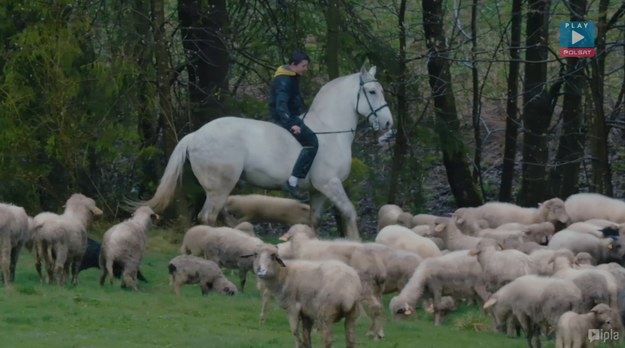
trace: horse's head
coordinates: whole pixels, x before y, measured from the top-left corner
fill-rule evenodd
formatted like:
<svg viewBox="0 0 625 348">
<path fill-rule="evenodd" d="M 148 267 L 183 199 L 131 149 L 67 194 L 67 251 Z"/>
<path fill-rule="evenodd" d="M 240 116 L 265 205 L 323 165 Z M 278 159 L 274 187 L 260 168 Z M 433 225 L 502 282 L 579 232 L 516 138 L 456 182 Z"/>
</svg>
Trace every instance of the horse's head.
<svg viewBox="0 0 625 348">
<path fill-rule="evenodd" d="M 375 79 L 376 67 L 374 66 L 367 71 L 363 64 L 359 76 L 359 89 L 356 104 L 356 109 L 359 115 L 366 117 L 371 126 L 375 130 L 381 130 L 390 129 L 393 124 L 392 114 L 385 100 L 383 88 L 379 82 Z"/>
</svg>

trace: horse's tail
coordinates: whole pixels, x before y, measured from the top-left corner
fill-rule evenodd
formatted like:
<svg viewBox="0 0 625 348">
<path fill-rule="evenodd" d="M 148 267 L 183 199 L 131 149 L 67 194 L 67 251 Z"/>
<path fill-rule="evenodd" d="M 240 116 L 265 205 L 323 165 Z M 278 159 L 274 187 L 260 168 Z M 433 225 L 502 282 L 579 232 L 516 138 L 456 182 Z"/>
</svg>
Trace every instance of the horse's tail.
<svg viewBox="0 0 625 348">
<path fill-rule="evenodd" d="M 157 211 L 163 211 L 169 204 L 182 178 L 182 174 L 187 155 L 188 146 L 194 133 L 190 133 L 180 140 L 174 149 L 170 157 L 164 173 L 160 181 L 154 196 L 149 201 L 143 201 L 127 202 L 130 208 L 136 209 L 140 206 L 148 206 Z"/>
</svg>

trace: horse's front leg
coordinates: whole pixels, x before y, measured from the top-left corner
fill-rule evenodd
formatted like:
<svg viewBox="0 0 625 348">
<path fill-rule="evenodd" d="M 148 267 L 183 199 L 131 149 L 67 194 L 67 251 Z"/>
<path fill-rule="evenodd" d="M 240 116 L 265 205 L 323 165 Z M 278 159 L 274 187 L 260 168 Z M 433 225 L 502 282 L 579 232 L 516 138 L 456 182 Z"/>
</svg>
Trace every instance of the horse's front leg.
<svg viewBox="0 0 625 348">
<path fill-rule="evenodd" d="M 315 185 L 315 187 L 333 203 L 342 214 L 344 230 L 347 238 L 354 240 L 361 240 L 356 221 L 356 211 L 354 206 L 345 191 L 340 180 L 336 177 L 331 179 L 327 182 L 319 186 Z"/>
</svg>

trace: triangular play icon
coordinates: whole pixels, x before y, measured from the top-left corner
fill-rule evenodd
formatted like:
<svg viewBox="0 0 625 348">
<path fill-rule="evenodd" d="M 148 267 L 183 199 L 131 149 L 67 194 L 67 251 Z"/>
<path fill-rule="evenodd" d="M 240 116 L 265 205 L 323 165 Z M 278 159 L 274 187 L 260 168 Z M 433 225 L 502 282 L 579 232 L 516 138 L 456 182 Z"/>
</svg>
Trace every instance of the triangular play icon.
<svg viewBox="0 0 625 348">
<path fill-rule="evenodd" d="M 580 41 L 584 39 L 584 36 L 576 31 L 574 30 L 572 30 L 572 40 L 571 44 L 575 44 Z"/>
</svg>

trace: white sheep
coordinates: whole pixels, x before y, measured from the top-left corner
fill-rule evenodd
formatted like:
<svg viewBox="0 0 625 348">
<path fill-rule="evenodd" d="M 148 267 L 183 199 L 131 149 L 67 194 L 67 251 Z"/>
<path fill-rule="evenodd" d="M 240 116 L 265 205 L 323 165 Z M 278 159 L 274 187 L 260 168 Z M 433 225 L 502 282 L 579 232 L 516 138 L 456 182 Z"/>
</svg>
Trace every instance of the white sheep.
<svg viewBox="0 0 625 348">
<path fill-rule="evenodd" d="M 482 268 L 486 289 L 491 292 L 494 292 L 506 284 L 521 276 L 536 273 L 536 270 L 529 256 L 520 251 L 512 249 L 502 250 L 500 245 L 496 241 L 489 239 L 484 239 L 478 243 L 475 249 L 470 250 L 469 255 L 476 256 L 478 261 Z"/>
<path fill-rule="evenodd" d="M 417 254 L 422 258 L 426 258 L 440 256 L 442 253 L 436 244 L 428 238 L 420 236 L 415 233 L 410 229 L 406 227 L 398 225 L 389 225 L 381 229 L 375 238 L 375 242 L 387 245 L 396 249 L 412 252 Z"/>
<path fill-rule="evenodd" d="M 436 236 L 441 238 L 445 244 L 446 248 L 451 251 L 469 249 L 474 249 L 480 241 L 486 238 L 463 234 L 457 227 L 454 216 L 454 218 L 450 219 L 445 218 L 437 220 L 434 230 Z"/>
<path fill-rule="evenodd" d="M 364 243 L 365 248 L 379 255 L 382 260 L 387 271 L 383 289 L 383 293 L 387 294 L 400 291 L 407 283 L 423 259 L 418 255 L 414 253 L 400 250 L 378 243 Z"/>
<path fill-rule="evenodd" d="M 411 315 L 414 311 L 416 302 L 425 294 L 433 298 L 433 305 L 435 316 L 435 324 L 440 326 L 441 316 L 439 309 L 443 295 L 462 295 L 477 298 L 483 303 L 489 296 L 482 279 L 482 270 L 476 258 L 468 255 L 468 250 L 460 250 L 447 253 L 438 257 L 424 259 L 420 264 L 408 282 L 397 296 L 392 298 L 389 305 L 390 311 L 395 315 Z"/>
<path fill-rule="evenodd" d="M 612 311 L 608 305 L 601 303 L 595 306 L 587 313 L 581 314 L 571 311 L 565 312 L 558 320 L 556 332 L 556 348 L 571 348 L 592 347 L 596 347 L 596 342 L 590 342 L 588 336 L 592 329 L 600 329 L 611 326 L 612 316 Z"/>
<path fill-rule="evenodd" d="M 137 209 L 130 218 L 113 226 L 106 231 L 103 236 L 99 260 L 101 272 L 98 284 L 103 285 L 108 275 L 111 286 L 114 281 L 114 264 L 119 265 L 122 269 L 121 279 L 123 287 L 127 286 L 137 291 L 137 273 L 146 249 L 147 239 L 147 231 L 159 217 L 152 209 L 146 206 L 142 206 Z"/>
<path fill-rule="evenodd" d="M 563 201 L 558 198 L 553 198 L 540 204 L 538 208 L 522 207 L 511 203 L 499 202 L 490 202 L 475 208 L 465 208 L 457 210 L 454 214 L 458 226 L 463 232 L 472 231 L 475 233 L 481 229 L 486 228 L 495 228 L 506 223 L 516 222 L 528 225 L 544 222 L 551 222 L 554 226 L 560 223 L 566 224 L 570 221 Z"/>
<path fill-rule="evenodd" d="M 388 225 L 392 225 L 397 224 L 397 220 L 399 215 L 403 213 L 403 209 L 397 205 L 393 204 L 386 204 L 381 206 L 378 212 L 378 220 L 377 231 L 379 231 Z"/>
<path fill-rule="evenodd" d="M 497 326 L 497 330 L 503 332 L 505 322 L 513 315 L 518 321 L 526 333 L 528 346 L 532 347 L 532 338 L 535 338 L 537 344 L 540 348 L 540 327 L 548 325 L 555 327 L 560 316 L 567 311 L 578 309 L 577 305 L 581 300 L 581 291 L 571 280 L 529 275 L 524 275 L 507 284 L 494 293 L 482 307 L 486 310 L 492 312 Z"/>
<path fill-rule="evenodd" d="M 361 280 L 363 291 L 362 302 L 365 306 L 366 314 L 373 320 L 366 335 L 372 335 L 376 340 L 384 337 L 383 323 L 384 319 L 382 296 L 387 275 L 387 271 L 381 256 L 371 250 L 367 249 L 363 243 L 343 240 L 321 240 L 309 238 L 310 232 L 304 232 L 311 227 L 301 224 L 292 226 L 283 237 L 291 241 L 291 247 L 295 258 L 311 260 L 327 260 L 332 259 L 344 262 L 356 270 Z"/>
<path fill-rule="evenodd" d="M 30 240 L 32 221 L 23 208 L 12 204 L 0 203 L 0 257 L 1 275 L 5 285 L 10 287 L 10 283 L 14 281 L 15 277 L 15 270 L 21 248 L 29 238 Z"/>
<path fill-rule="evenodd" d="M 430 214 L 417 214 L 413 216 L 412 221 L 412 227 L 426 225 L 432 228 L 435 226 L 435 221 L 438 219 L 442 217 L 443 216 L 439 216 Z"/>
<path fill-rule="evenodd" d="M 554 262 L 557 257 L 565 257 L 569 259 L 569 260 L 573 260 L 575 255 L 569 250 L 564 248 L 558 249 L 548 249 L 538 249 L 534 250 L 529 254 L 529 258 L 535 270 L 537 275 L 549 276 L 553 275 L 554 271 Z"/>
<path fill-rule="evenodd" d="M 624 250 L 618 242 L 616 242 L 610 238 L 597 238 L 591 234 L 567 230 L 563 230 L 555 234 L 548 243 L 548 247 L 552 249 L 566 248 L 570 250 L 575 254 L 582 252 L 587 252 L 595 259 L 597 263 L 602 263 L 614 261 L 619 261 L 622 259 Z"/>
<path fill-rule="evenodd" d="M 243 258 L 240 256 L 252 254 L 257 245 L 263 244 L 263 241 L 256 237 L 251 236 L 241 231 L 227 227 L 214 227 L 202 225 L 198 225 L 189 229 L 185 234 L 196 235 L 204 235 L 202 256 L 207 259 L 216 262 L 221 268 L 238 269 L 240 284 L 240 290 L 244 291 L 246 282 L 247 272 L 252 271 L 252 258 Z"/>
<path fill-rule="evenodd" d="M 215 262 L 191 255 L 179 255 L 170 260 L 168 267 L 170 278 L 170 285 L 172 285 L 176 294 L 180 296 L 182 284 L 200 284 L 202 295 L 206 295 L 210 289 L 214 289 L 220 293 L 227 295 L 234 295 L 238 292 L 236 286 L 226 278 L 222 271 Z"/>
<path fill-rule="evenodd" d="M 191 228 L 185 232 L 180 249 L 180 253 L 184 255 L 190 255 L 203 257 L 205 252 L 206 243 L 212 230 L 209 228 Z M 248 222 L 243 222 L 234 227 L 234 229 L 244 232 L 250 236 L 255 238 L 254 226 Z"/>
<path fill-rule="evenodd" d="M 602 219 L 618 223 L 625 223 L 625 202 L 596 193 L 577 193 L 568 197 L 564 203 L 566 208 L 567 213 L 570 217 L 572 222 L 584 221 L 592 219 Z"/>
<path fill-rule="evenodd" d="M 349 266 L 339 261 L 317 261 L 291 260 L 284 261 L 278 256 L 277 247 L 265 244 L 256 248 L 253 257 L 253 268 L 259 282 L 263 282 L 265 287 L 276 299 L 280 306 L 286 310 L 291 331 L 296 340 L 296 347 L 311 347 L 311 330 L 316 321 L 320 322 L 318 326 L 323 330 L 323 339 L 324 347 L 331 347 L 333 323 L 344 318 L 345 334 L 345 347 L 352 348 L 356 347 L 356 320 L 358 316 L 358 304 L 362 291 L 362 286 L 357 272 Z M 303 331 L 300 336 L 300 323 Z"/>
<path fill-rule="evenodd" d="M 45 261 L 48 278 L 48 283 L 52 283 L 53 279 L 56 277 L 60 285 L 64 285 L 69 271 L 72 277 L 72 284 L 78 284 L 78 276 L 80 264 L 87 247 L 87 227 L 94 217 L 102 215 L 102 210 L 97 207 L 94 200 L 81 194 L 74 194 L 66 201 L 64 213 L 60 215 L 48 212 L 41 213 L 34 217 L 33 247 L 35 251 L 35 265 L 41 278 L 41 260 Z"/>
<path fill-rule="evenodd" d="M 310 206 L 297 200 L 293 199 L 254 194 L 248 195 L 233 195 L 229 196 L 223 209 L 224 217 L 229 225 L 233 226 L 242 222 L 261 223 L 261 222 L 280 223 L 288 225 L 299 224 L 311 224 L 311 219 Z"/>
</svg>

